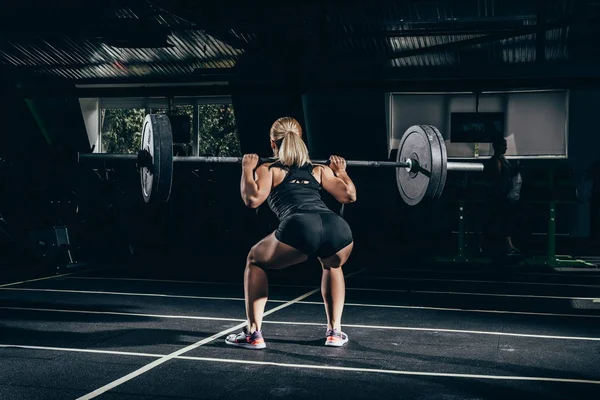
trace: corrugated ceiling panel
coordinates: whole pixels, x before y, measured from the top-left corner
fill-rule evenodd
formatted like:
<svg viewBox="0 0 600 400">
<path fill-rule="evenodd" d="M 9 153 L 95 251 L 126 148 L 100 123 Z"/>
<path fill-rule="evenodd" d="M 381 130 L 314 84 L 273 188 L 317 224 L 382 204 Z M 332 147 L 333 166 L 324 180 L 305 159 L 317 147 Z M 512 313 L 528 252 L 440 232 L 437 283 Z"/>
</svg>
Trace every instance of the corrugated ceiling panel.
<svg viewBox="0 0 600 400">
<path fill-rule="evenodd" d="M 92 38 L 55 35 L 44 38 L 13 38 L 0 44 L 0 63 L 27 69 L 38 73 L 54 75 L 70 79 L 113 78 L 153 76 L 188 75 L 198 68 L 232 68 L 247 47 L 264 46 L 275 38 L 285 41 L 289 37 L 294 37 L 295 45 L 311 39 L 316 27 L 327 52 L 383 62 L 395 67 L 416 67 L 447 66 L 468 62 L 459 50 L 426 52 L 402 58 L 390 60 L 389 53 L 421 49 L 446 43 L 470 39 L 486 33 L 485 29 L 504 29 L 502 24 L 511 23 L 521 25 L 536 24 L 536 15 L 531 2 L 516 1 L 412 2 L 386 2 L 379 5 L 371 1 L 359 0 L 345 3 L 295 4 L 297 15 L 290 16 L 290 24 L 266 25 L 259 19 L 236 23 L 230 27 L 223 27 L 223 33 L 211 35 L 200 28 L 186 15 L 174 15 L 155 5 L 150 10 L 124 7 L 114 10 L 113 15 L 121 19 L 142 20 L 148 19 L 173 30 L 167 41 L 173 46 L 162 48 L 118 48 Z M 471 47 L 491 62 L 516 63 L 534 62 L 536 58 L 536 34 L 531 34 Z M 569 28 L 551 30 L 546 33 L 545 56 L 547 60 L 560 60 L 568 57 L 567 41 Z M 570 14 L 575 0 L 551 0 L 548 7 L 554 17 Z M 461 22 L 461 34 L 448 34 Z M 195 7 L 200 11 L 203 6 L 200 1 Z M 238 9 L 235 13 L 243 15 L 243 9 Z M 249 18 L 259 18 L 250 12 Z"/>
</svg>

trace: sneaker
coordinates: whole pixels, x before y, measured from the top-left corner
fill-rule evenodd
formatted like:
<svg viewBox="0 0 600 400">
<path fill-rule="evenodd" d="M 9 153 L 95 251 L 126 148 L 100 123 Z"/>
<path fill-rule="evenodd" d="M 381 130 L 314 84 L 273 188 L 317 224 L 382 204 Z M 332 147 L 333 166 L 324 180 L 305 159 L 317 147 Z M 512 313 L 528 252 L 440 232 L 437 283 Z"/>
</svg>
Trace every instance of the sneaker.
<svg viewBox="0 0 600 400">
<path fill-rule="evenodd" d="M 337 329 L 333 329 L 328 331 L 327 329 L 325 346 L 329 346 L 340 347 L 348 342 L 348 335 L 344 333 Z"/>
<path fill-rule="evenodd" d="M 266 346 L 264 339 L 262 335 L 262 331 L 256 331 L 252 334 L 248 334 L 245 327 L 244 330 L 237 334 L 231 334 L 227 336 L 225 340 L 226 344 L 227 344 L 248 349 L 264 349 Z"/>
</svg>

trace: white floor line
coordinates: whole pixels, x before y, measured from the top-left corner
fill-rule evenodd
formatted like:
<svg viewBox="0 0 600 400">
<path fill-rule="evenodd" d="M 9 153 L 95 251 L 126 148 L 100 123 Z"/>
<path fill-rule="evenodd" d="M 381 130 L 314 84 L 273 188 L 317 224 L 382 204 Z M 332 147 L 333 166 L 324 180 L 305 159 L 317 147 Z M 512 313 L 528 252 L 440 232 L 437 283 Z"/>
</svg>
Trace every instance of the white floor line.
<svg viewBox="0 0 600 400">
<path fill-rule="evenodd" d="M 155 363 L 167 357 L 180 360 L 252 365 L 264 365 L 294 369 L 304 369 L 338 371 L 355 372 L 412 376 L 445 377 L 471 379 L 529 381 L 563 383 L 586 384 L 600 385 L 600 380 L 594 380 L 532 376 L 489 375 L 481 374 L 469 374 L 399 370 L 349 367 L 325 365 L 309 364 L 282 363 L 276 362 L 218 358 L 185 356 L 180 355 L 172 356 L 174 353 L 167 355 L 127 352 L 118 352 L 99 350 L 68 348 L 63 348 L 36 346 L 28 346 L 0 344 L 1 348 L 16 348 L 54 351 L 77 352 L 120 355 L 125 356 L 151 357 L 158 358 Z M 93 392 L 79 399 L 92 398 L 100 394 L 94 395 Z"/>
<path fill-rule="evenodd" d="M 553 268 L 555 271 L 566 272 L 596 272 L 596 273 L 600 272 L 600 269 L 596 267 L 594 268 L 590 268 L 582 267 L 584 268 L 564 267 L 557 267 Z"/>
<path fill-rule="evenodd" d="M 496 297 L 526 298 L 548 299 L 557 300 L 588 300 L 592 301 L 598 298 L 596 297 L 580 297 L 558 296 L 531 295 L 527 294 L 513 294 L 491 293 L 467 292 L 441 291 L 416 290 L 404 289 L 386 289 L 364 288 L 346 288 L 347 291 L 359 291 L 382 292 L 421 294 L 435 294 L 456 295 L 473 296 Z"/>
<path fill-rule="evenodd" d="M 350 327 L 353 328 L 372 329 L 393 330 L 409 331 L 430 332 L 460 333 L 476 335 L 506 336 L 513 337 L 521 337 L 542 339 L 563 340 L 600 341 L 600 337 L 563 336 L 547 335 L 534 334 L 514 333 L 508 332 L 486 331 L 465 330 L 453 329 L 424 328 L 414 327 L 390 326 L 371 326 L 359 324 L 343 324 L 344 328 Z"/>
<path fill-rule="evenodd" d="M 456 273 L 464 273 L 486 275 L 499 275 L 499 272 L 471 269 L 473 270 L 463 270 L 441 269 L 418 269 L 420 268 L 413 269 L 393 268 L 383 270 L 381 271 L 410 272 Z M 563 273 L 551 272 L 518 272 L 506 270 L 502 274 L 519 275 L 548 276 L 557 276 L 566 277 L 570 275 Z M 589 271 L 589 269 L 583 269 L 577 272 L 587 271 L 594 273 L 591 275 L 571 275 L 572 277 L 583 277 L 600 278 L 600 276 L 595 272 L 600 272 L 600 268 L 593 271 Z M 572 268 L 565 268 L 563 272 L 572 272 Z"/>
<path fill-rule="evenodd" d="M 93 315 L 106 315 L 129 316 L 148 318 L 182 319 L 195 320 L 219 321 L 242 322 L 247 320 L 240 318 L 209 317 L 199 316 L 175 315 L 152 314 L 117 312 L 104 311 L 84 310 L 53 309 L 45 308 L 8 307 L 0 306 L 0 310 L 28 311 L 33 312 L 46 312 L 65 313 Z"/>
<path fill-rule="evenodd" d="M 409 289 L 389 289 L 367 288 L 357 288 L 347 287 L 346 291 L 362 291 L 383 292 L 406 293 L 438 294 L 459 295 L 483 296 L 492 297 L 508 297 L 529 298 L 548 299 L 571 300 L 593 300 L 598 299 L 595 297 L 579 297 L 557 296 L 530 295 L 528 294 L 512 294 L 490 293 L 466 292 L 438 291 L 411 290 Z M 270 287 L 308 288 L 314 286 L 294 285 L 270 285 Z M 215 284 L 232 285 L 242 285 L 242 283 L 217 283 Z M 195 283 L 210 284 L 210 282 L 187 282 L 190 283 Z M 111 280 L 118 280 L 121 278 L 108 278 Z M 72 278 L 75 279 L 89 279 L 87 278 Z M 104 278 L 93 278 L 96 279 L 106 279 Z"/>
<path fill-rule="evenodd" d="M 344 328 L 378 329 L 389 330 L 400 330 L 413 331 L 436 332 L 459 333 L 482 335 L 488 335 L 539 338 L 544 339 L 569 340 L 600 341 L 600 337 L 561 336 L 555 335 L 547 335 L 505 332 L 491 331 L 484 331 L 453 329 L 439 328 L 426 328 L 416 327 L 394 326 L 367 325 L 361 324 L 349 324 L 343 323 Z M 234 322 L 244 322 L 246 319 L 240 319 L 216 317 L 190 316 L 133 313 L 98 311 L 76 310 L 32 308 L 11 307 L 0 307 L 0 310 L 10 310 L 36 312 L 47 312 L 102 315 L 132 316 L 136 317 L 149 318 L 179 319 Z M 319 326 L 325 328 L 325 323 L 285 321 L 264 320 L 262 324 L 281 325 L 308 326 Z"/>
<path fill-rule="evenodd" d="M 241 301 L 245 300 L 242 298 L 217 297 L 205 296 L 172 295 L 169 294 L 151 293 L 112 292 L 110 291 L 96 291 L 80 290 L 58 289 L 49 289 L 27 288 L 0 288 L 0 290 L 15 291 L 47 292 L 82 294 L 108 295 L 125 296 L 153 297 L 168 298 L 190 299 L 197 300 L 220 300 Z M 287 302 L 283 300 L 273 300 L 273 302 Z"/>
<path fill-rule="evenodd" d="M 238 285 L 243 283 L 241 282 L 218 282 L 206 281 L 184 280 L 173 280 L 163 279 L 141 278 L 134 278 L 112 277 L 86 277 L 80 276 L 78 277 L 74 277 L 69 279 L 86 280 L 105 280 L 128 281 L 155 282 L 162 283 L 179 283 L 200 284 L 223 285 Z"/>
<path fill-rule="evenodd" d="M 505 336 L 560 340 L 600 341 L 600 337 L 561 336 L 517 333 L 490 331 L 482 331 L 468 330 L 436 328 L 407 327 L 401 326 L 382 326 L 374 325 L 350 324 L 342 324 L 343 328 L 375 329 L 388 330 L 413 331 L 430 332 L 460 333 L 478 335 Z M 284 321 L 263 321 L 263 324 L 286 325 L 317 326 L 322 326 L 325 324 L 315 323 Z"/>
<path fill-rule="evenodd" d="M 533 282 L 511 281 L 478 280 L 443 279 L 427 278 L 405 278 L 401 277 L 369 276 L 359 278 L 362 280 L 383 280 L 406 281 L 442 282 L 474 283 L 504 284 L 517 285 L 549 286 L 581 287 L 594 288 L 600 288 L 600 285 L 571 284 L 561 283 Z"/>
<path fill-rule="evenodd" d="M 587 300 L 592 301 L 598 298 L 596 297 L 584 297 L 562 296 L 535 295 L 525 294 L 513 294 L 491 293 L 467 292 L 443 291 L 433 291 L 422 290 L 418 291 L 410 291 L 412 292 L 430 294 L 441 294 L 458 295 L 477 296 L 500 297 L 523 298 L 549 299 L 568 300 Z"/>
<path fill-rule="evenodd" d="M 11 286 L 18 285 L 31 282 L 46 280 L 51 279 L 68 276 L 73 274 L 76 272 L 72 272 L 70 273 L 54 275 L 40 278 L 31 279 L 18 282 L 9 283 L 0 285 L 0 288 L 3 288 Z"/>
<path fill-rule="evenodd" d="M 78 400 L 85 400 L 94 398 L 126 382 L 139 376 L 164 363 L 185 353 L 201 346 L 223 336 L 241 329 L 248 323 L 245 321 L 238 324 L 233 327 L 217 333 L 211 336 L 186 347 L 162 357 L 130 373 L 91 392 L 78 398 Z M 287 307 L 317 292 L 320 289 L 315 289 L 311 291 L 265 313 L 265 316 L 282 308 Z"/>
<path fill-rule="evenodd" d="M 145 366 L 99 388 L 77 399 L 80 400 L 86 400 L 94 398 L 114 388 L 172 359 L 212 341 L 232 332 L 236 331 L 244 327 L 248 323 L 245 321 L 235 326 L 220 332 L 184 348 L 163 357 L 150 363 Z M 320 287 L 310 291 L 270 310 L 264 313 L 265 317 L 284 308 L 288 307 L 320 291 Z M 349 276 L 357 274 L 364 270 L 360 270 L 348 275 Z"/>
<path fill-rule="evenodd" d="M 535 312 L 500 310 L 472 309 L 441 307 L 398 305 L 377 304 L 355 303 L 346 302 L 344 306 L 381 308 L 404 309 L 412 309 L 442 311 L 463 312 L 488 313 L 501 314 L 526 315 L 550 316 L 565 317 L 588 318 L 600 318 L 600 315 L 580 314 L 550 313 Z M 151 294 L 143 294 L 115 292 L 83 291 L 51 289 L 8 288 L 0 288 L 0 290 L 9 290 L 24 291 L 43 292 L 47 291 L 54 292 L 64 292 L 71 293 L 108 295 L 125 296 L 154 296 Z M 163 298 L 175 297 L 176 298 L 186 298 L 206 300 L 239 301 L 244 301 L 243 298 L 212 297 L 208 296 L 182 296 L 157 294 L 156 296 Z M 304 304 L 323 305 L 323 302 L 304 301 L 300 301 L 296 304 Z M 284 303 L 288 300 L 268 299 L 270 303 Z M 592 302 L 600 302 L 600 299 L 593 299 Z"/>
<path fill-rule="evenodd" d="M 238 286 L 243 285 L 243 282 L 215 282 L 209 281 L 167 280 L 158 279 L 136 278 L 95 277 L 74 277 L 67 279 L 96 280 L 102 280 L 125 281 L 155 282 L 160 283 L 174 283 L 197 284 L 209 285 L 232 286 Z M 280 287 L 303 288 L 311 288 L 315 285 L 286 285 L 270 284 L 269 287 Z"/>
<path fill-rule="evenodd" d="M 188 360 L 227 363 L 231 363 L 257 365 L 266 365 L 286 368 L 309 369 L 337 371 L 357 372 L 376 373 L 398 375 L 441 377 L 466 378 L 475 379 L 502 380 L 535 381 L 570 383 L 589 384 L 600 385 L 600 380 L 592 380 L 544 377 L 528 376 L 513 376 L 493 375 L 471 374 L 448 373 L 415 371 L 389 370 L 370 368 L 362 368 L 322 365 L 280 363 L 276 362 L 260 361 L 225 359 L 202 357 L 196 357 L 182 356 L 178 359 Z"/>
<path fill-rule="evenodd" d="M 472 309 L 451 308 L 443 307 L 412 306 L 389 305 L 375 304 L 349 303 L 345 303 L 345 306 L 373 307 L 380 308 L 414 309 L 423 310 L 443 311 L 460 312 L 486 313 L 499 314 L 522 315 L 542 316 L 588 318 L 600 318 L 600 315 L 580 314 L 549 313 L 539 312 L 516 311 L 500 310 Z M 309 302 L 301 302 L 301 304 L 306 304 Z"/>
<path fill-rule="evenodd" d="M 156 354 L 145 353 L 131 352 L 115 351 L 109 350 L 89 349 L 75 348 L 62 348 L 58 347 L 36 346 L 25 345 L 11 344 L 0 344 L 0 348 L 13 348 L 33 350 L 51 351 L 68 352 L 90 353 L 95 354 L 100 354 L 123 355 L 128 356 L 147 357 L 151 357 L 155 358 L 162 357 L 162 355 Z"/>
</svg>

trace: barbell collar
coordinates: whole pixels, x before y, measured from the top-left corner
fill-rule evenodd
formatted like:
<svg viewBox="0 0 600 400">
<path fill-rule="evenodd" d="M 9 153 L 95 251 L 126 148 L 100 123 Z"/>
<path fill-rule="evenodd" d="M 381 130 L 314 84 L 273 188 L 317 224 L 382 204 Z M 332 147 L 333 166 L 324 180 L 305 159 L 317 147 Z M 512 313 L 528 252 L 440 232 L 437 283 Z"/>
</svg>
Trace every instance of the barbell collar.
<svg viewBox="0 0 600 400">
<path fill-rule="evenodd" d="M 447 170 L 452 171 L 461 171 L 476 172 L 480 172 L 484 171 L 484 164 L 478 162 L 474 163 L 468 162 L 453 162 L 449 161 L 447 164 Z"/>
</svg>

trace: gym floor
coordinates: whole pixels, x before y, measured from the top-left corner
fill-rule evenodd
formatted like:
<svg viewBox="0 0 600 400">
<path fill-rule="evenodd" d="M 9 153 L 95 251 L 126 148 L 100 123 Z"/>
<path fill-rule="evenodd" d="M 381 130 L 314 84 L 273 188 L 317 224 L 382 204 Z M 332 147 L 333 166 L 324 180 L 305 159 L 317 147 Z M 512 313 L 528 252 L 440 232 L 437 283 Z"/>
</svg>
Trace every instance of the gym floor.
<svg viewBox="0 0 600 400">
<path fill-rule="evenodd" d="M 241 266 L 209 279 L 173 279 L 173 273 L 146 272 L 114 268 L 79 270 L 42 279 L 0 284 L 0 399 L 64 399 L 85 398 L 122 399 L 198 399 L 269 398 L 352 399 L 357 398 L 472 399 L 541 398 L 545 399 L 600 398 L 600 270 L 562 272 L 489 267 L 400 265 L 393 268 L 372 267 L 366 270 L 351 262 L 347 269 L 347 294 L 343 325 L 351 340 L 344 348 L 324 348 L 325 316 L 319 289 L 318 269 L 311 275 L 299 274 L 297 267 L 272 273 L 268 310 L 263 329 L 268 348 L 260 351 L 232 348 L 224 343 L 225 334 L 238 331 L 245 318 Z"/>
</svg>

